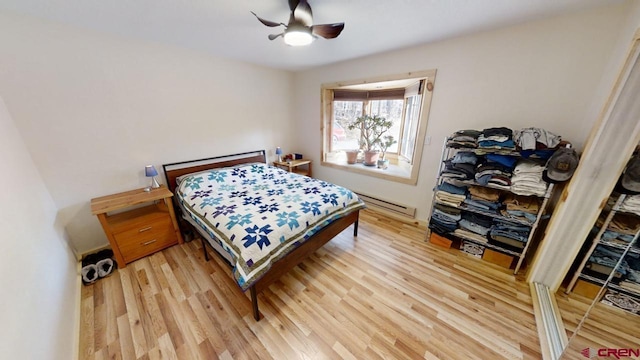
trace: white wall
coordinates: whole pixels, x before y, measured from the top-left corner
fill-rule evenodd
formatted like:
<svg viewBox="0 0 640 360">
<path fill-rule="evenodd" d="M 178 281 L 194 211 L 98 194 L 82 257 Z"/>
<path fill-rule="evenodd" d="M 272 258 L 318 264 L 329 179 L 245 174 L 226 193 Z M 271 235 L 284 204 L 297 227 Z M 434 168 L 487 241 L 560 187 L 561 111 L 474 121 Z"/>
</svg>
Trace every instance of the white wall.
<svg viewBox="0 0 640 360">
<path fill-rule="evenodd" d="M 144 165 L 153 164 L 161 171 L 161 164 L 266 148 L 272 157 L 276 146 L 290 148 L 292 115 L 291 103 L 293 77 L 291 73 L 202 55 L 188 50 L 110 36 L 99 33 L 5 13 L 0 15 L 0 91 L 12 113 L 17 126 L 60 212 L 59 216 L 78 252 L 84 252 L 108 244 L 97 219 L 90 213 L 89 202 L 91 198 L 146 186 L 151 182 L 143 176 Z"/>
<path fill-rule="evenodd" d="M 417 186 L 404 185 L 321 166 L 314 166 L 314 176 L 346 186 L 352 189 L 416 207 L 418 219 L 426 221 L 444 138 L 455 130 L 469 128 L 481 129 L 494 126 L 506 126 L 516 129 L 533 126 L 540 127 L 561 135 L 580 149 L 597 114 L 590 105 L 616 40 L 628 3 L 555 18 L 533 22 L 350 61 L 298 73 L 295 78 L 296 100 L 295 117 L 300 120 L 296 128 L 297 148 L 320 163 L 320 84 L 437 68 L 437 73 L 427 133 L 432 139 L 431 145 L 425 146 Z"/>
<path fill-rule="evenodd" d="M 529 281 L 542 283 L 548 286 L 554 291 L 558 289 L 579 252 L 590 230 L 590 226 L 579 227 L 580 224 L 592 224 L 599 214 L 598 206 L 602 200 L 608 198 L 613 187 L 619 176 L 616 171 L 603 171 L 603 169 L 619 169 L 624 167 L 635 142 L 633 131 L 621 131 L 611 127 L 600 128 L 600 121 L 590 131 L 600 133 L 590 147 L 610 148 L 612 145 L 602 144 L 602 138 L 608 138 L 603 134 L 612 134 L 617 141 L 616 146 L 629 149 L 629 153 L 620 150 L 612 151 L 608 154 L 607 160 L 598 162 L 601 166 L 595 174 L 591 168 L 581 168 L 588 162 L 583 159 L 572 180 L 565 189 L 568 194 L 565 201 L 556 208 L 547 228 L 547 233 L 541 244 L 528 276 Z M 600 80 L 600 84 L 592 106 L 599 114 L 603 109 L 605 104 L 612 91 L 614 82 L 627 58 L 632 39 L 640 27 L 640 1 L 629 1 L 630 7 L 625 11 L 626 15 L 621 24 L 615 47 Z M 638 120 L 629 118 L 628 125 L 637 124 Z M 592 184 L 605 184 L 595 190 Z M 567 228 L 573 236 L 566 237 Z M 585 208 L 587 203 L 592 203 L 596 205 Z M 605 124 L 609 119 L 605 117 L 601 124 Z M 576 224 L 569 228 L 562 224 Z"/>
<path fill-rule="evenodd" d="M 0 227 L 2 231 L 2 250 L 0 254 L 0 320 L 0 359 L 72 359 L 76 353 L 77 341 L 74 329 L 78 321 L 75 310 L 80 298 L 76 284 L 77 275 L 75 258 L 65 239 L 64 231 L 56 219 L 57 209 L 18 132 L 4 103 L 0 97 L 0 166 L 4 174 L 0 178 L 0 186 L 3 190 L 0 212 Z"/>
</svg>

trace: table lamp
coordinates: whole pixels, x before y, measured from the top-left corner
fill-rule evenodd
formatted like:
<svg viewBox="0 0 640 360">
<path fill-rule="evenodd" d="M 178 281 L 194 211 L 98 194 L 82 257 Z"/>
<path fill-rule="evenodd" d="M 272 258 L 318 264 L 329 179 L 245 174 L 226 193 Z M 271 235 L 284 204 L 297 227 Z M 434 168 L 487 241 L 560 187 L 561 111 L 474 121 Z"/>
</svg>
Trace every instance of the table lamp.
<svg viewBox="0 0 640 360">
<path fill-rule="evenodd" d="M 146 166 L 145 167 L 145 176 L 147 177 L 151 177 L 152 181 L 151 186 L 148 187 L 143 190 L 147 191 L 151 191 L 152 188 L 159 188 L 160 186 L 155 177 L 156 176 L 158 175 L 157 171 L 153 165 L 148 165 Z"/>
<path fill-rule="evenodd" d="M 277 146 L 275 154 L 278 156 L 278 162 L 282 162 L 282 153 L 283 153 L 281 148 Z"/>
</svg>

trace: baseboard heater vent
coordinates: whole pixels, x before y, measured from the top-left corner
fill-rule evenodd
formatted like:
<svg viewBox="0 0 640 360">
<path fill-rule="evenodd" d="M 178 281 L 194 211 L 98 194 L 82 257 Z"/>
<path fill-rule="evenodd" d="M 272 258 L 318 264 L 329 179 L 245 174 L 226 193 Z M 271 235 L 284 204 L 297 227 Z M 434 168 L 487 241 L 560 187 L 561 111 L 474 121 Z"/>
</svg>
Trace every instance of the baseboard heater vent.
<svg viewBox="0 0 640 360">
<path fill-rule="evenodd" d="M 356 192 L 360 199 L 362 199 L 367 205 L 373 209 L 381 209 L 396 214 L 412 218 L 416 218 L 415 217 L 416 208 L 394 203 L 392 202 Z"/>
</svg>

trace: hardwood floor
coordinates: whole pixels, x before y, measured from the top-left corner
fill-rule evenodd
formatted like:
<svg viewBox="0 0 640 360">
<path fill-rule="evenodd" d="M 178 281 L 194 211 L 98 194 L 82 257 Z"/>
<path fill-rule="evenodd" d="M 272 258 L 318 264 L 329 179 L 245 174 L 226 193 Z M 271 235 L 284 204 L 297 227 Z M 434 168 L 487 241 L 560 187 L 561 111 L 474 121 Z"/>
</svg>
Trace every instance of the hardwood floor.
<svg viewBox="0 0 640 360">
<path fill-rule="evenodd" d="M 399 222 L 370 211 L 361 211 L 359 237 L 354 239 L 350 227 L 258 296 L 263 319 L 257 322 L 252 318 L 248 294 L 242 293 L 231 277 L 231 270 L 210 250 L 212 260 L 205 262 L 198 240 L 178 245 L 132 263 L 108 277 L 82 289 L 80 359 L 252 359 L 263 358 L 286 359 L 374 359 L 378 358 L 477 359 L 540 359 L 539 345 L 528 285 L 514 277 L 510 271 L 466 255 L 456 250 L 446 250 L 424 242 L 424 229 Z"/>
<path fill-rule="evenodd" d="M 580 352 L 586 348 L 597 350 L 602 348 L 611 349 L 623 349 L 632 348 L 636 350 L 640 347 L 640 316 L 598 302 L 593 308 L 576 337 L 570 339 L 569 345 L 563 353 L 562 359 L 586 359 Z M 589 307 L 592 301 L 574 293 L 567 295 L 559 291 L 556 298 L 568 336 L 572 335 Z"/>
</svg>

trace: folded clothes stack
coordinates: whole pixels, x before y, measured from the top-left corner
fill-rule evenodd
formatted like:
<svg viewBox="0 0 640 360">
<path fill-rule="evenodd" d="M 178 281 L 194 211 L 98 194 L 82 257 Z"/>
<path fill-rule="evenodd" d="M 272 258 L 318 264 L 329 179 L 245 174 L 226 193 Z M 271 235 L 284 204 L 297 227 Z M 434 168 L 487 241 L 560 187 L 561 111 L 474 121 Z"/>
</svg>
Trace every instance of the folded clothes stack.
<svg viewBox="0 0 640 360">
<path fill-rule="evenodd" d="M 508 190 L 511 184 L 511 178 L 517 159 L 516 157 L 512 156 L 497 154 L 487 154 L 485 157 L 485 162 L 476 167 L 476 171 L 475 178 L 478 183 L 482 185 L 486 185 L 490 184 L 496 186 L 501 187 Z"/>
<path fill-rule="evenodd" d="M 634 213 L 640 216 L 640 195 L 628 195 L 623 202 L 620 207 L 621 210 Z"/>
<path fill-rule="evenodd" d="M 475 171 L 475 166 L 471 164 L 467 163 L 454 163 L 453 159 L 445 160 L 445 169 L 441 173 L 441 177 L 461 180 L 465 180 L 474 179 Z"/>
<path fill-rule="evenodd" d="M 489 232 L 490 238 L 496 241 L 521 249 L 525 247 L 531 228 L 524 225 L 519 225 L 500 219 L 493 219 L 494 224 Z"/>
<path fill-rule="evenodd" d="M 500 196 L 500 191 L 493 189 L 489 188 L 485 188 L 478 186 L 469 186 L 469 194 L 465 200 L 464 199 L 464 204 L 469 207 L 481 210 L 488 211 L 497 211 L 501 205 L 499 200 Z"/>
<path fill-rule="evenodd" d="M 446 182 L 444 182 L 436 187 L 435 198 L 437 202 L 441 203 L 455 207 L 459 207 L 463 202 L 466 198 L 467 188 L 462 186 L 456 186 Z"/>
<path fill-rule="evenodd" d="M 541 202 L 539 198 L 531 196 L 526 196 L 511 194 L 507 194 L 502 201 L 502 203 L 506 208 L 501 210 L 501 214 L 505 217 L 533 223 L 536 221 L 537 216 Z"/>
<path fill-rule="evenodd" d="M 542 176 L 545 166 L 537 162 L 529 160 L 519 160 L 516 165 L 513 171 L 513 175 L 511 179 L 511 191 L 516 194 L 529 196 L 533 195 L 538 196 L 544 196 L 546 192 L 548 184 L 543 180 Z"/>
<path fill-rule="evenodd" d="M 513 132 L 511 129 L 504 127 L 496 127 L 484 129 L 478 139 L 478 149 L 482 150 L 486 153 L 504 151 L 511 151 L 516 149 L 513 139 Z"/>
<path fill-rule="evenodd" d="M 493 223 L 491 218 L 484 216 L 464 211 L 463 211 L 461 215 L 461 219 L 459 222 L 459 226 L 464 229 L 482 236 L 486 238 L 490 230 Z"/>
<path fill-rule="evenodd" d="M 620 284 L 620 286 L 626 289 L 634 291 L 640 294 L 640 255 L 633 253 L 628 253 L 625 259 L 628 265 L 627 273 L 625 278 Z"/>
<path fill-rule="evenodd" d="M 433 212 L 430 219 L 429 228 L 433 231 L 441 235 L 445 235 L 446 234 L 454 231 L 458 226 L 458 222 L 461 218 L 461 214 L 459 209 L 451 208 L 437 203 L 434 207 Z"/>
<path fill-rule="evenodd" d="M 461 130 L 452 134 L 447 142 L 447 147 L 454 148 L 470 148 L 472 149 L 477 147 L 477 139 L 481 132 L 476 130 Z"/>
<path fill-rule="evenodd" d="M 640 226 L 635 215 L 620 213 L 616 213 L 610 222 L 603 236 L 603 239 L 608 240 L 616 239 L 626 243 L 628 243 L 632 241 L 636 233 L 640 230 Z M 604 221 L 600 216 L 596 222 L 596 226 L 601 227 Z"/>
<path fill-rule="evenodd" d="M 618 261 L 622 255 L 623 251 L 621 250 L 609 248 L 603 245 L 598 245 L 589 258 L 588 268 L 604 275 L 609 275 L 615 267 L 617 274 L 625 275 L 629 266 L 625 259 L 623 259 L 620 265 L 616 268 Z"/>
<path fill-rule="evenodd" d="M 478 242 L 485 243 L 489 242 L 486 236 L 483 236 L 471 231 L 469 231 L 463 228 L 459 228 L 454 230 L 453 234 L 463 238 L 472 239 Z"/>
</svg>

